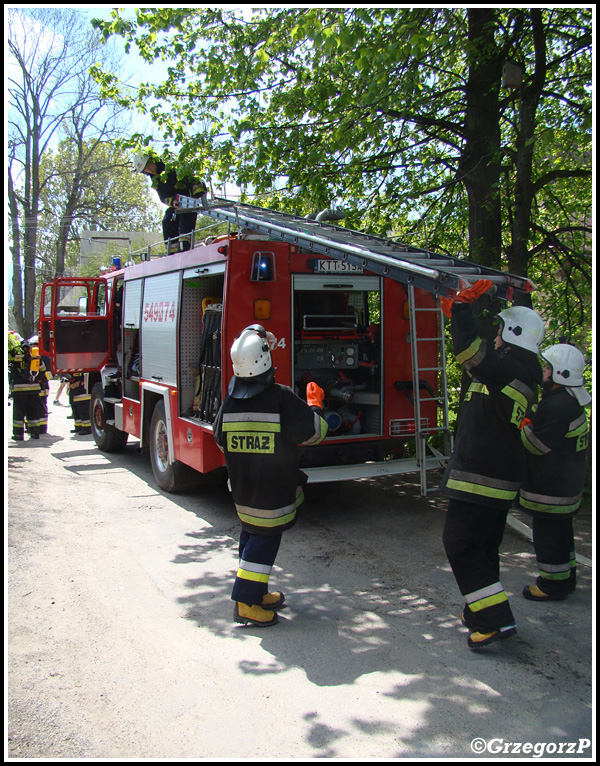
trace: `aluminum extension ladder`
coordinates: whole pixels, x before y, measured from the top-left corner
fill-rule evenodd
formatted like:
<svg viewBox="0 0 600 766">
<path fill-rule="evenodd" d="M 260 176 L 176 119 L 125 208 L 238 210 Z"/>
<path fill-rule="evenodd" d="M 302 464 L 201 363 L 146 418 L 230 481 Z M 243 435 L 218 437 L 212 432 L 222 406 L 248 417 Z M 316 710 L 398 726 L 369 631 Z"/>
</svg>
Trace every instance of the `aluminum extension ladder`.
<svg viewBox="0 0 600 766">
<path fill-rule="evenodd" d="M 182 212 L 193 209 L 203 215 L 235 225 L 240 233 L 244 230 L 269 236 L 298 246 L 310 252 L 324 255 L 425 290 L 435 295 L 444 296 L 466 288 L 481 279 L 490 279 L 494 285 L 491 291 L 501 298 L 512 299 L 514 291 L 529 292 L 536 287 L 526 278 L 443 254 L 436 253 L 424 248 L 419 248 L 327 223 L 267 209 L 257 206 L 213 197 L 209 202 L 179 195 L 177 199 Z"/>
<path fill-rule="evenodd" d="M 452 434 L 449 426 L 448 387 L 446 365 L 446 353 L 444 333 L 444 317 L 439 300 L 435 298 L 435 305 L 431 307 L 420 307 L 416 305 L 414 287 L 408 285 L 408 297 L 413 387 L 413 401 L 415 421 L 415 450 L 420 479 L 421 494 L 424 498 L 432 490 L 427 483 L 427 471 L 433 468 L 443 468 L 450 455 L 453 444 Z M 425 312 L 436 314 L 436 333 L 432 336 L 419 336 L 417 315 Z M 433 367 L 422 367 L 419 361 L 422 356 L 423 345 L 435 343 L 436 348 L 437 364 Z M 434 395 L 424 395 L 424 389 L 421 384 L 421 376 L 422 372 L 436 372 L 438 385 Z M 434 424 L 427 423 L 421 414 L 421 404 L 433 400 L 437 404 L 437 418 Z M 432 445 L 431 438 L 437 434 L 441 434 L 443 438 L 443 452 Z"/>
</svg>

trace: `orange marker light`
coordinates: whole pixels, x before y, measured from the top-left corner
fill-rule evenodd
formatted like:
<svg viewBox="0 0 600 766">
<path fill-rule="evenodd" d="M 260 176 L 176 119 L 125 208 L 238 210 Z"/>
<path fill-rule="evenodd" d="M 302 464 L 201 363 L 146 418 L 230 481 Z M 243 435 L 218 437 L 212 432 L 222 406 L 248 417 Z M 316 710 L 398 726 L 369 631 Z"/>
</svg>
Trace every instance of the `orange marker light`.
<svg viewBox="0 0 600 766">
<path fill-rule="evenodd" d="M 262 320 L 269 320 L 271 317 L 271 304 L 270 300 L 266 299 L 255 299 L 254 302 L 254 318 Z"/>
</svg>

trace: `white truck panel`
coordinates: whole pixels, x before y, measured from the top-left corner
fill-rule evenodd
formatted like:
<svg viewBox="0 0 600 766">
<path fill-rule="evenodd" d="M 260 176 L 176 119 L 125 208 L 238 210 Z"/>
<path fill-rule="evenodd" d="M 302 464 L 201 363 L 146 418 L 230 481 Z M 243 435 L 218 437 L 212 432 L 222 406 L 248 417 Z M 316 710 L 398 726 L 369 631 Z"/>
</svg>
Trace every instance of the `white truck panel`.
<svg viewBox="0 0 600 766">
<path fill-rule="evenodd" d="M 141 323 L 141 337 L 140 341 L 143 378 L 157 380 L 164 384 L 176 386 L 177 382 L 177 353 L 178 343 L 177 334 L 180 288 L 180 271 L 145 278 Z"/>
<path fill-rule="evenodd" d="M 123 318 L 123 325 L 127 328 L 132 328 L 139 329 L 140 323 L 140 312 L 142 289 L 142 279 L 126 281 L 125 288 Z"/>
</svg>

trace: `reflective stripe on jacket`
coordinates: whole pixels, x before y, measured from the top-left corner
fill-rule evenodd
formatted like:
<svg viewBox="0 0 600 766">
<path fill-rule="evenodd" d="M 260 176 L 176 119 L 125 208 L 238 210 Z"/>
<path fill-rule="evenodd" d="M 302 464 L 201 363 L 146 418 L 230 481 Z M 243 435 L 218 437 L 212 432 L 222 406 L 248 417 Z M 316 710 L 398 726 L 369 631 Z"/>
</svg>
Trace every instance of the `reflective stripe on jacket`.
<svg viewBox="0 0 600 766">
<path fill-rule="evenodd" d="M 586 412 L 564 386 L 544 391 L 542 398 L 531 419 L 531 423 L 523 428 L 521 436 L 526 453 L 526 466 L 525 477 L 519 495 L 519 506 L 527 511 L 556 515 L 573 513 L 579 508 L 584 480 L 589 430 Z"/>
<path fill-rule="evenodd" d="M 244 529 L 251 533 L 274 534 L 293 526 L 297 510 L 304 499 L 300 478 L 298 446 L 314 445 L 323 440 L 327 432 L 327 423 L 289 388 L 278 384 L 272 384 L 254 397 L 247 399 L 237 399 L 227 396 L 215 421 L 214 428 L 215 440 L 225 455 L 234 502 Z"/>
<path fill-rule="evenodd" d="M 455 303 L 452 308 L 451 330 L 456 358 L 472 378 L 459 413 L 454 450 L 442 480 L 442 490 L 445 495 L 464 502 L 508 509 L 518 494 L 524 471 L 524 456 L 520 438 L 520 427 L 527 412 L 537 398 L 537 388 L 542 379 L 542 370 L 535 354 L 516 347 L 505 346 L 496 351 L 492 343 L 479 337 L 471 305 Z"/>
</svg>

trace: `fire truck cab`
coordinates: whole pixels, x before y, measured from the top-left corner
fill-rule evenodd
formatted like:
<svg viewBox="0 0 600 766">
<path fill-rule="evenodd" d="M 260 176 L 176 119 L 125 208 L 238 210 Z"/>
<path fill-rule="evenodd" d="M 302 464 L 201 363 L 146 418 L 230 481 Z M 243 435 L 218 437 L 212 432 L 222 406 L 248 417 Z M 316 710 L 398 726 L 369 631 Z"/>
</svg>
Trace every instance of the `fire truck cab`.
<svg viewBox="0 0 600 766">
<path fill-rule="evenodd" d="M 306 398 L 306 385 L 313 380 L 324 389 L 324 416 L 330 428 L 323 444 L 302 450 L 302 466 L 313 482 L 421 471 L 442 465 L 443 452 L 427 457 L 422 446 L 438 431 L 448 438 L 443 319 L 435 293 L 385 275 L 385 270 L 367 259 L 340 259 L 320 245 L 315 249 L 296 237 L 242 228 L 238 232 L 188 251 L 132 265 L 95 279 L 59 278 L 43 286 L 39 325 L 40 353 L 50 356 L 54 373 L 82 370 L 88 373 L 93 437 L 99 449 L 108 452 L 122 450 L 132 435 L 149 454 L 156 482 L 165 491 L 179 491 L 200 474 L 210 474 L 224 467 L 224 459 L 213 438 L 212 425 L 232 374 L 229 350 L 235 337 L 247 326 L 258 322 L 274 335 L 272 353 L 277 382 L 290 386 L 300 398 Z M 417 440 L 412 457 L 403 456 L 406 445 Z"/>
</svg>

